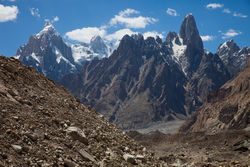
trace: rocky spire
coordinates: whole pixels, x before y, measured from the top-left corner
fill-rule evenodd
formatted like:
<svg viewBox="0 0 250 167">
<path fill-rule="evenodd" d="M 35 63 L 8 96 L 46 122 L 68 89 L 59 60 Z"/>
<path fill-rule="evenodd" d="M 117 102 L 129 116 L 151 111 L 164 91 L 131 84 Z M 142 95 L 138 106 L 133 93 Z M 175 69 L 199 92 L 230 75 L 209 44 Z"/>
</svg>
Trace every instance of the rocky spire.
<svg viewBox="0 0 250 167">
<path fill-rule="evenodd" d="M 180 29 L 179 35 L 183 40 L 183 44 L 186 45 L 185 56 L 184 60 L 186 65 L 186 71 L 188 76 L 191 77 L 192 75 L 198 68 L 202 58 L 203 53 L 204 55 L 203 43 L 198 31 L 195 20 L 192 14 L 187 14 L 189 15 L 186 15 Z"/>
<path fill-rule="evenodd" d="M 191 43 L 195 46 L 195 48 L 203 49 L 203 44 L 198 31 L 195 20 L 192 14 L 188 14 L 187 16 L 186 14 L 184 21 L 182 23 L 179 33 L 180 36 L 183 40 L 183 44 L 187 45 Z"/>
</svg>

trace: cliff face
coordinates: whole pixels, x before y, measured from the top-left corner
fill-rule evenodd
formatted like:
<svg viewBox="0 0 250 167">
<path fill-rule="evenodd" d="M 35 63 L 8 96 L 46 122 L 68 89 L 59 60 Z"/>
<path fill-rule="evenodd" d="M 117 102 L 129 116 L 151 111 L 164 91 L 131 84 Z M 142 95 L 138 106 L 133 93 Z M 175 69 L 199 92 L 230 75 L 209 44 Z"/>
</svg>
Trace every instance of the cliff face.
<svg viewBox="0 0 250 167">
<path fill-rule="evenodd" d="M 0 145 L 0 166 L 128 166 L 135 165 L 150 166 L 159 165 L 159 162 L 149 155 L 142 147 L 138 145 L 120 130 L 106 120 L 103 116 L 98 114 L 89 107 L 84 106 L 62 87 L 58 86 L 51 80 L 40 74 L 31 67 L 27 67 L 21 64 L 18 60 L 1 56 L 0 59 Z"/>
<path fill-rule="evenodd" d="M 182 132 L 190 131 L 194 132 L 199 131 L 204 131 L 210 133 L 216 133 L 226 129 L 242 129 L 248 127 L 250 124 L 250 67 L 249 63 L 250 61 L 250 57 L 248 61 L 248 66 L 235 77 L 223 85 L 220 89 L 209 94 L 207 98 L 207 102 L 202 106 L 199 112 L 198 112 L 181 127 L 180 130 Z"/>
</svg>

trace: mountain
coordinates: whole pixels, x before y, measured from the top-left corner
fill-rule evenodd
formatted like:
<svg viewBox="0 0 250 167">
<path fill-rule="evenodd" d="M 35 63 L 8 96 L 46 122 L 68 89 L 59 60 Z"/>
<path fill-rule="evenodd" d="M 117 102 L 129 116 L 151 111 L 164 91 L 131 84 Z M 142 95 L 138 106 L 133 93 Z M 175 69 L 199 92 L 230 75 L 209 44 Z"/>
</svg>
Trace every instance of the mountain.
<svg viewBox="0 0 250 167">
<path fill-rule="evenodd" d="M 78 72 L 81 66 L 85 61 L 89 61 L 95 58 L 101 58 L 109 56 L 113 50 L 111 47 L 112 45 L 105 42 L 98 36 L 93 38 L 90 44 L 72 44 L 66 43 L 62 37 L 58 33 L 50 22 L 46 22 L 42 30 L 37 34 L 31 36 L 28 43 L 18 49 L 16 56 L 20 61 L 26 65 L 33 66 L 36 70 L 55 81 L 57 81 L 65 75 L 71 73 Z"/>
<path fill-rule="evenodd" d="M 100 36 L 94 36 L 91 40 L 89 44 L 85 43 L 75 44 L 68 44 L 71 46 L 72 52 L 75 62 L 76 63 L 80 65 L 81 65 L 86 61 L 90 61 L 94 59 L 102 59 L 102 58 L 110 56 L 113 51 L 115 48 L 115 46 L 113 44 L 103 40 Z"/>
<path fill-rule="evenodd" d="M 105 42 L 100 36 L 95 36 L 91 39 L 90 43 L 90 47 L 93 51 L 93 52 L 98 54 L 100 59 L 101 58 L 108 57 L 110 54 L 111 56 L 111 54 L 114 49 L 114 47 L 112 43 Z"/>
<path fill-rule="evenodd" d="M 200 111 L 193 115 L 180 129 L 181 132 L 194 131 L 192 132 L 203 131 L 210 133 L 215 133 L 220 132 L 226 129 L 243 129 L 250 126 L 250 66 L 250 56 L 248 59 L 248 66 L 235 77 L 226 83 L 219 89 L 215 91 L 211 92 L 207 98 L 207 102 L 201 107 Z"/>
<path fill-rule="evenodd" d="M 47 22 L 44 27 L 38 34 L 31 36 L 28 43 L 18 49 L 16 56 L 22 63 L 29 66 L 33 66 L 36 70 L 48 77 L 56 81 L 63 76 L 68 73 L 72 73 L 78 71 L 77 67 L 72 56 L 72 50 L 65 42 L 62 38 L 56 31 L 51 23 Z"/>
<path fill-rule="evenodd" d="M 250 47 L 245 47 L 242 49 L 241 50 L 233 40 L 229 40 L 222 44 L 221 44 L 217 50 L 217 53 L 223 62 L 226 66 L 231 76 L 234 76 L 239 72 L 246 67 L 247 61 L 248 56 L 250 56 Z"/>
<path fill-rule="evenodd" d="M 192 75 L 198 68 L 201 60 L 204 53 L 203 45 L 202 40 L 199 34 L 194 17 L 190 14 L 188 14 L 187 16 L 186 14 L 184 21 L 183 21 L 180 29 L 179 34 L 180 39 L 182 39 L 183 43 L 186 47 L 185 53 L 183 57 L 183 60 L 181 60 L 183 67 L 183 64 L 187 64 L 186 65 L 183 71 L 187 73 L 188 77 L 192 76 Z"/>
<path fill-rule="evenodd" d="M 110 57 L 85 63 L 82 67 L 80 73 L 66 75 L 59 83 L 64 86 L 84 103 L 90 105 L 103 115 L 123 129 L 140 128 L 150 126 L 151 122 L 163 121 L 167 121 L 179 119 L 183 119 L 203 103 L 210 91 L 218 89 L 223 84 L 230 79 L 230 75 L 219 56 L 205 51 L 193 16 L 189 14 L 184 19 L 181 26 L 179 34 L 171 31 L 164 42 L 158 37 L 157 39 L 151 37 L 144 39 L 142 35 L 124 36 L 119 46 Z"/>
<path fill-rule="evenodd" d="M 0 106 L 1 110 L 0 115 L 0 133 L 0 166 L 63 166 L 67 167 L 82 166 L 159 166 L 163 163 L 156 159 L 143 147 L 137 144 L 129 137 L 102 116 L 98 114 L 92 109 L 83 105 L 68 92 L 64 88 L 57 85 L 51 80 L 40 74 L 31 67 L 24 66 L 17 59 L 4 57 L 0 56 Z"/>
<path fill-rule="evenodd" d="M 171 111 L 179 110 L 179 114 L 183 114 L 185 111 L 183 107 L 184 103 L 184 97 L 182 100 L 182 95 L 185 91 L 181 83 L 185 82 L 184 74 L 181 71 L 171 58 L 167 55 L 168 49 L 166 46 L 162 46 L 161 41 L 157 42 L 153 37 L 144 40 L 142 35 L 135 36 L 131 37 L 127 35 L 122 39 L 118 48 L 110 57 L 90 62 L 84 64 L 79 74 L 73 74 L 65 76 L 60 82 L 75 94 L 76 96 L 81 97 L 82 102 L 94 106 L 94 108 L 112 121 L 124 128 L 130 127 L 134 124 L 149 124 L 152 120 L 167 119 L 173 119 L 176 115 L 171 116 Z M 167 92 L 173 93 L 172 95 L 165 93 Z M 153 111 L 157 109 L 157 113 Z"/>
</svg>

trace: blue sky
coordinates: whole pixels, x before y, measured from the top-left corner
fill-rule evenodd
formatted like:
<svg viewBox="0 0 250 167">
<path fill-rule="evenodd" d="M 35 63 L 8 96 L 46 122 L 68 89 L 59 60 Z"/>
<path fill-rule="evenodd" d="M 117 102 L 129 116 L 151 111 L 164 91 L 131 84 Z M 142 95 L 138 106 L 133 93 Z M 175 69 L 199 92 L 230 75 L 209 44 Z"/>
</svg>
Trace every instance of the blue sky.
<svg viewBox="0 0 250 167">
<path fill-rule="evenodd" d="M 73 42 L 88 42 L 93 35 L 101 35 L 104 39 L 115 42 L 118 41 L 125 33 L 129 34 L 139 32 L 146 36 L 153 35 L 158 35 L 164 39 L 169 31 L 179 32 L 180 25 L 186 14 L 192 13 L 194 15 L 200 34 L 203 38 L 205 48 L 209 51 L 216 52 L 217 47 L 222 43 L 233 38 L 241 48 L 244 46 L 250 46 L 250 0 L 88 0 L 0 0 L 0 55 L 14 56 L 18 48 L 28 42 L 30 35 L 38 33 L 42 28 L 46 20 L 50 20 L 58 32 L 64 37 L 66 41 Z"/>
</svg>

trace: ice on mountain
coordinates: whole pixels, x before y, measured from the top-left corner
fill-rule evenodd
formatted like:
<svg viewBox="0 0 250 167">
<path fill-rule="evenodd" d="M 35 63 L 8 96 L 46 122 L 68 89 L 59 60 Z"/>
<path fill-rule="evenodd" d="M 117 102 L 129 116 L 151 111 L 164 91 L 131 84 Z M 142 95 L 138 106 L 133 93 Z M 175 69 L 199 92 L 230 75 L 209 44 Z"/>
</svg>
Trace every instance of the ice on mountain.
<svg viewBox="0 0 250 167">
<path fill-rule="evenodd" d="M 33 52 L 31 55 L 31 57 L 39 63 L 40 63 L 40 60 L 38 56 L 35 56 L 37 55 Z"/>
</svg>

